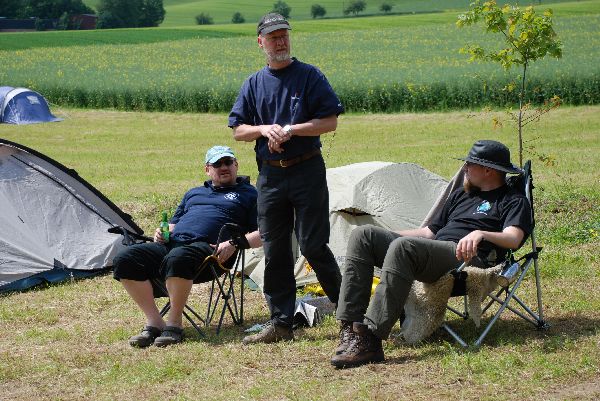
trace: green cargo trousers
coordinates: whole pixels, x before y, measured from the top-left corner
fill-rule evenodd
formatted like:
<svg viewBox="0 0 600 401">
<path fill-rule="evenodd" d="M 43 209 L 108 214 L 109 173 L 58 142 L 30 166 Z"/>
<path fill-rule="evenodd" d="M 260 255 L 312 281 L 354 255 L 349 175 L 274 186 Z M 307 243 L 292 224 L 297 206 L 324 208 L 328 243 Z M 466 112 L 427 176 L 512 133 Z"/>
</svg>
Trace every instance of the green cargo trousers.
<svg viewBox="0 0 600 401">
<path fill-rule="evenodd" d="M 403 237 L 398 234 L 379 227 L 367 225 L 355 228 L 352 233 L 348 243 L 344 273 L 342 277 L 341 290 L 336 313 L 337 319 L 368 324 L 372 331 L 381 339 L 387 339 L 392 328 L 400 316 L 414 280 L 431 283 L 437 281 L 442 275 L 462 264 L 455 257 L 456 243 L 449 241 L 440 241 L 414 237 Z M 369 302 L 375 265 L 382 268 L 381 277 L 372 300 Z"/>
</svg>

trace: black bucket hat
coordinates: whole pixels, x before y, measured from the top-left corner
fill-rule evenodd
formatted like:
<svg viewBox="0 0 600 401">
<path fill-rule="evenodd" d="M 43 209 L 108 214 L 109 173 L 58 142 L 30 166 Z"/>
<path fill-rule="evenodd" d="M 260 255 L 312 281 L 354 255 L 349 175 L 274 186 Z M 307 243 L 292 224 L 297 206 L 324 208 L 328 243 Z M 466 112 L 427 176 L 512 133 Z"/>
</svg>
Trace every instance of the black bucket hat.
<svg viewBox="0 0 600 401">
<path fill-rule="evenodd" d="M 508 173 L 517 174 L 522 173 L 522 170 L 512 164 L 510 160 L 510 150 L 503 144 L 499 142 L 491 140 L 478 140 L 472 147 L 466 158 L 459 158 L 459 160 L 484 166 Z"/>
<path fill-rule="evenodd" d="M 258 35 L 270 33 L 280 29 L 286 29 L 290 30 L 292 29 L 288 22 L 282 15 L 275 13 L 268 13 L 261 18 L 257 26 L 257 33 Z"/>
</svg>

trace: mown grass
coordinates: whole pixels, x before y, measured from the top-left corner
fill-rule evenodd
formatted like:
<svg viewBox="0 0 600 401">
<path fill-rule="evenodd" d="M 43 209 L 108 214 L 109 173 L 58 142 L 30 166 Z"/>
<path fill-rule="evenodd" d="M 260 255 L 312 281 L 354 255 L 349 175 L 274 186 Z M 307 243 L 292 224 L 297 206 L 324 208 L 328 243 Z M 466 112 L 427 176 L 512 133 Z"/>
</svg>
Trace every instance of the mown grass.
<svg viewBox="0 0 600 401">
<path fill-rule="evenodd" d="M 339 399 L 377 400 L 392 399 L 597 399 L 600 394 L 600 283 L 599 238 L 592 232 L 600 221 L 600 184 L 597 171 L 600 151 L 600 106 L 557 109 L 526 130 L 528 156 L 534 159 L 535 194 L 539 245 L 545 246 L 540 260 L 546 317 L 552 326 L 542 333 L 508 314 L 500 320 L 479 350 L 461 350 L 441 331 L 421 345 L 410 347 L 395 339 L 385 343 L 387 363 L 343 371 L 332 370 L 328 362 L 336 343 L 337 326 L 332 318 L 319 327 L 296 332 L 297 340 L 289 344 L 241 347 L 242 329 L 227 323 L 220 338 L 211 330 L 203 341 L 186 326 L 187 342 L 167 349 L 132 350 L 125 340 L 143 324 L 140 315 L 119 284 L 108 276 L 0 297 L 0 321 L 5 329 L 0 339 L 0 394 L 7 399 L 254 399 L 334 400 Z M 68 110 L 54 110 L 68 119 L 61 123 L 27 126 L 0 125 L 0 137 L 20 142 L 55 158 L 95 185 L 147 230 L 155 227 L 161 208 L 175 205 L 184 191 L 204 178 L 200 166 L 202 152 L 215 142 L 235 146 L 243 173 L 257 179 L 251 144 L 233 142 L 223 114 L 185 114 Z M 329 167 L 370 160 L 415 162 L 449 179 L 461 164 L 454 157 L 462 157 L 477 138 L 495 138 L 516 149 L 515 130 L 507 124 L 493 131 L 492 118 L 507 119 L 503 112 L 476 113 L 463 111 L 450 113 L 342 115 L 337 133 L 323 136 L 325 158 Z M 247 292 L 246 327 L 265 320 L 269 316 L 260 293 Z M 475 339 L 473 323 L 454 320 L 451 325 Z M 522 287 L 525 300 L 534 302 L 534 289 L 529 281 Z M 557 164 L 546 167 L 535 154 L 551 155 Z"/>
<path fill-rule="evenodd" d="M 53 103 L 78 107 L 200 112 L 228 111 L 237 95 L 240 84 L 248 75 L 262 67 L 265 61 L 252 36 L 222 38 L 186 39 L 154 43 L 75 46 L 54 51 L 44 48 L 0 52 L 0 81 L 5 85 L 30 87 L 41 92 Z M 385 27 L 385 22 L 377 29 L 345 31 L 294 33 L 293 42 L 294 54 L 302 60 L 318 65 L 328 77 L 348 111 L 384 112 L 458 109 L 488 104 L 499 106 L 515 105 L 517 92 L 502 89 L 518 78 L 518 71 L 504 72 L 497 66 L 489 64 L 470 64 L 457 51 L 468 42 L 496 43 L 497 37 L 486 36 L 482 39 L 480 29 L 458 29 L 451 23 L 416 26 Z M 594 14 L 557 18 L 556 29 L 564 43 L 564 57 L 560 60 L 543 60 L 530 67 L 528 99 L 538 104 L 557 94 L 568 104 L 594 104 L 600 101 L 600 57 L 597 51 L 600 35 L 600 1 L 583 4 L 586 9 L 596 9 Z M 381 17 L 391 24 L 409 17 Z M 359 25 L 344 25 L 346 20 L 338 20 L 347 30 Z M 311 22 L 320 27 L 328 25 L 323 21 Z M 128 34 L 114 31 L 115 37 Z M 575 10 L 579 3 L 570 3 Z M 375 25 L 379 18 L 370 18 Z M 183 30 L 191 35 L 194 30 Z"/>
</svg>

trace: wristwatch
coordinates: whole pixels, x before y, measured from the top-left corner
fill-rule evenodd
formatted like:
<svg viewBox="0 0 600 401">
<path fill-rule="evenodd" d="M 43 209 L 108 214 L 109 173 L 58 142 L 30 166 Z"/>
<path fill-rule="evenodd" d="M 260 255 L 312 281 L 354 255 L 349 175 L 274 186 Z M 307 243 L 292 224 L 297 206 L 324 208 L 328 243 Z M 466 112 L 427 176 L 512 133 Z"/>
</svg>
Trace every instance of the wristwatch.
<svg viewBox="0 0 600 401">
<path fill-rule="evenodd" d="M 292 135 L 293 130 L 291 125 L 287 124 L 282 129 L 284 133 Z"/>
</svg>

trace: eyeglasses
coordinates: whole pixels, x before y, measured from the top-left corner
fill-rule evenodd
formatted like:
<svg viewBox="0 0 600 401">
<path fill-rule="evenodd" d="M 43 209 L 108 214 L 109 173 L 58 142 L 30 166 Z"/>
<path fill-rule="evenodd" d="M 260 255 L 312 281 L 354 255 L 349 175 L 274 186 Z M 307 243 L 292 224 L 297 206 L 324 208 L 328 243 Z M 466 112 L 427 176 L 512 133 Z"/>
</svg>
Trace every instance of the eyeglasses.
<svg viewBox="0 0 600 401">
<path fill-rule="evenodd" d="M 232 165 L 235 161 L 235 159 L 229 158 L 222 158 L 224 159 L 220 159 L 214 163 L 210 164 L 209 165 L 215 168 L 220 168 L 223 164 L 228 167 Z"/>
</svg>

